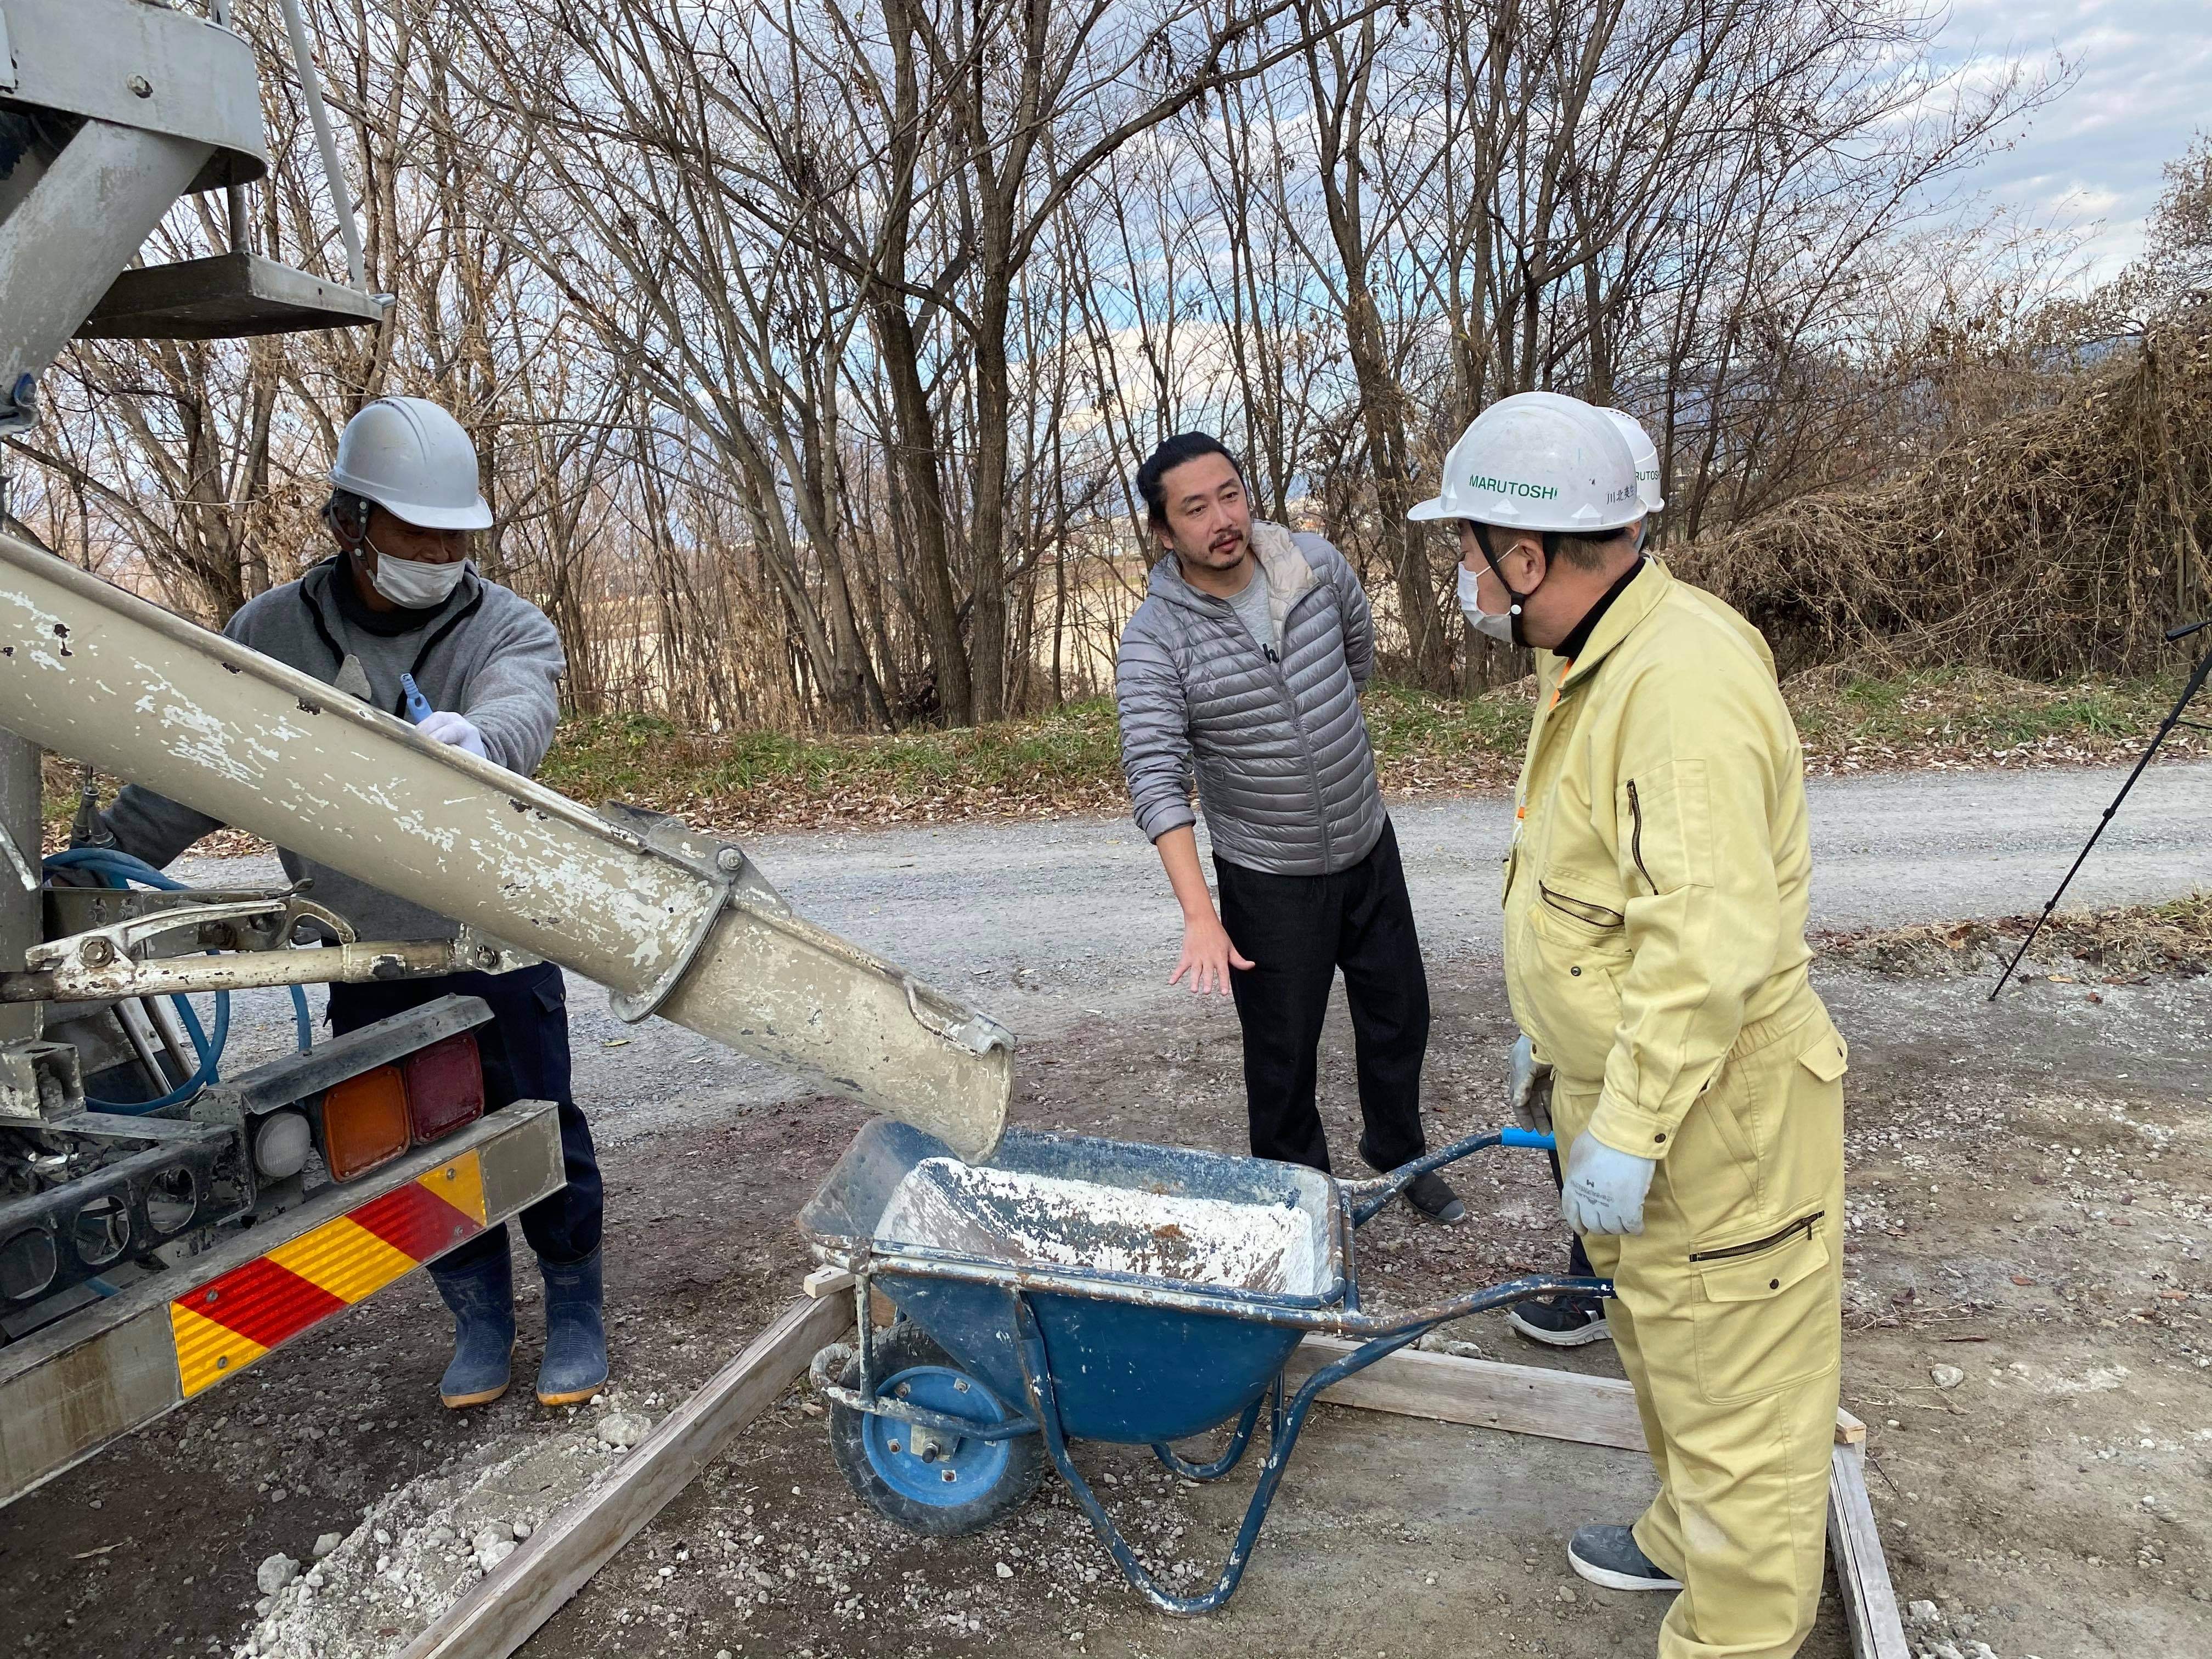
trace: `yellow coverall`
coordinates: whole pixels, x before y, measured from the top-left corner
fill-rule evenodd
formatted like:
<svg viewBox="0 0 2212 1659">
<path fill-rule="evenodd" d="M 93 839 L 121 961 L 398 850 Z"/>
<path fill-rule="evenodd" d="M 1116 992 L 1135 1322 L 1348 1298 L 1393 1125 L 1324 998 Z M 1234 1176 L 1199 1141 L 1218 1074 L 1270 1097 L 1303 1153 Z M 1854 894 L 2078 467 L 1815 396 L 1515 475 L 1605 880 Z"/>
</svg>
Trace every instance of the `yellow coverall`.
<svg viewBox="0 0 2212 1659">
<path fill-rule="evenodd" d="M 1640 1235 L 1584 1240 L 1595 1267 L 1617 1285 L 1609 1324 L 1638 1401 L 1661 1491 L 1633 1529 L 1644 1554 L 1684 1583 L 1661 1630 L 1659 1659 L 1790 1659 L 1812 1627 L 1822 1577 L 1827 1489 L 1840 1361 L 1843 1041 L 1808 981 L 1805 932 L 1810 865 L 1802 750 L 1762 641 L 1741 616 L 1651 562 L 1615 599 L 1575 660 L 1540 656 L 1542 693 L 1523 762 L 1515 839 L 1505 865 L 1504 958 L 1511 1008 L 1540 1057 L 1556 1067 L 1552 1115 L 1562 1155 L 1583 1130 L 1613 1149 L 1658 1160 Z"/>
</svg>

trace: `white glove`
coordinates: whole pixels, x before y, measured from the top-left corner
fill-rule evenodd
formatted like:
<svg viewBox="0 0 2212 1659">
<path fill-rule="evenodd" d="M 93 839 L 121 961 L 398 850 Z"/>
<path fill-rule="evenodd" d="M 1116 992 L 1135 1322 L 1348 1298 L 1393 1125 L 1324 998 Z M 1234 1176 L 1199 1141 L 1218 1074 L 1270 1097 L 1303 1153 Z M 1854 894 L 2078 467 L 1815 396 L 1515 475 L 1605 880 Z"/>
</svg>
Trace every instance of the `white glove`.
<svg viewBox="0 0 2212 1659">
<path fill-rule="evenodd" d="M 1642 1233 L 1644 1206 L 1655 1169 L 1655 1160 L 1615 1151 L 1584 1132 L 1573 1141 L 1565 1170 L 1562 1190 L 1562 1213 L 1569 1226 L 1578 1234 L 1609 1236 Z"/>
<path fill-rule="evenodd" d="M 416 729 L 433 738 L 459 748 L 480 758 L 489 758 L 479 729 L 462 715 L 448 711 L 435 711 L 421 721 Z"/>
<path fill-rule="evenodd" d="M 1524 1127 L 1540 1134 L 1553 1132 L 1551 1109 L 1553 1067 L 1548 1063 L 1534 1060 L 1532 1040 L 1524 1034 L 1517 1038 L 1510 1051 L 1509 1104 L 1514 1119 Z"/>
</svg>

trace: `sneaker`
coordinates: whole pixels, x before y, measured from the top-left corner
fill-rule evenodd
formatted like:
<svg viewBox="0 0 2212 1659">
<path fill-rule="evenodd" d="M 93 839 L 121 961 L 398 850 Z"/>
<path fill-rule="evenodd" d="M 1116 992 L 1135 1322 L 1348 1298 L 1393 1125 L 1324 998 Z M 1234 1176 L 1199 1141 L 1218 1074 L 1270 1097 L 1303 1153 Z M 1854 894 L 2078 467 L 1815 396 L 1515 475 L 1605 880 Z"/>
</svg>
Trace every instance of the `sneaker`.
<svg viewBox="0 0 2212 1659">
<path fill-rule="evenodd" d="M 1602 1587 L 1621 1590 L 1680 1590 L 1681 1583 L 1650 1561 L 1635 1541 L 1631 1526 L 1594 1524 L 1578 1528 L 1569 1539 L 1568 1552 L 1571 1569 L 1579 1576 Z"/>
<path fill-rule="evenodd" d="M 1465 1205 L 1446 1182 L 1437 1174 L 1431 1170 L 1415 1178 L 1401 1191 L 1408 1204 L 1427 1220 L 1448 1224 L 1462 1220 L 1465 1213 Z"/>
<path fill-rule="evenodd" d="M 1519 1335 L 1549 1346 L 1566 1348 L 1610 1340 L 1610 1332 L 1602 1299 L 1592 1297 L 1561 1296 L 1528 1300 L 1515 1304 L 1509 1312 L 1506 1322 Z"/>
</svg>

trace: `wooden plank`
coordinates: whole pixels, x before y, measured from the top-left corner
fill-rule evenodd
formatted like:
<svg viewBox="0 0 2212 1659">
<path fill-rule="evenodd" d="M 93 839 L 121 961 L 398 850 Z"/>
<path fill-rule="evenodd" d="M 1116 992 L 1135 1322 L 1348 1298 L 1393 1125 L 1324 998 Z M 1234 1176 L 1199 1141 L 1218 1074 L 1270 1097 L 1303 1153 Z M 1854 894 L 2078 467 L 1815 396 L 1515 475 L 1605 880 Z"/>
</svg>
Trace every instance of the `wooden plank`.
<svg viewBox="0 0 2212 1659">
<path fill-rule="evenodd" d="M 1322 1395 L 1324 1402 L 1636 1450 L 1646 1449 L 1631 1383 L 1620 1379 L 1469 1358 L 1409 1348 L 1400 1351 Z M 1309 1336 L 1285 1370 L 1286 1387 L 1297 1387 L 1316 1370 L 1359 1346 L 1346 1340 Z M 1839 1408 L 1834 1437 L 1838 1444 L 1861 1444 L 1868 1433 L 1863 1422 Z"/>
<path fill-rule="evenodd" d="M 802 1291 L 810 1300 L 823 1300 L 852 1289 L 855 1281 L 854 1274 L 841 1268 L 825 1265 L 816 1268 L 805 1275 L 802 1281 Z"/>
<path fill-rule="evenodd" d="M 1857 1444 L 1838 1444 L 1832 1452 L 1828 1536 L 1855 1659 L 1911 1659 L 1911 1650 L 1906 1638 L 1864 1480 L 1864 1453 Z"/>
<path fill-rule="evenodd" d="M 599 1486 L 582 1495 L 536 1530 L 520 1547 L 404 1650 L 401 1659 L 505 1659 L 524 1644 L 630 1539 L 696 1476 L 728 1442 L 805 1372 L 816 1350 L 852 1328 L 850 1309 L 832 1297 L 794 1303 L 745 1350 L 658 1425 Z"/>
<path fill-rule="evenodd" d="M 809 1299 L 825 1300 L 848 1294 L 854 1285 L 854 1275 L 844 1270 L 823 1265 L 804 1277 L 801 1288 Z M 871 1318 L 876 1327 L 885 1327 L 895 1322 L 896 1308 L 880 1289 L 871 1289 Z"/>
<path fill-rule="evenodd" d="M 1624 1380 L 1462 1358 L 1408 1348 L 1398 1352 L 1323 1393 L 1323 1402 L 1636 1450 L 1644 1449 L 1645 1443 L 1631 1385 Z M 1309 1336 L 1285 1369 L 1285 1386 L 1300 1386 L 1314 1371 L 1359 1346 L 1340 1339 Z"/>
<path fill-rule="evenodd" d="M 1629 1449 L 1643 1449 L 1645 1443 L 1630 1385 L 1622 1380 L 1404 1349 L 1322 1393 L 1323 1402 Z M 1863 1479 L 1865 1425 L 1850 1413 L 1838 1410 L 1832 1455 L 1828 1534 L 1856 1659 L 1912 1659 Z M 1285 1382 L 1294 1386 L 1358 1346 L 1342 1340 L 1310 1336 L 1285 1367 Z"/>
</svg>

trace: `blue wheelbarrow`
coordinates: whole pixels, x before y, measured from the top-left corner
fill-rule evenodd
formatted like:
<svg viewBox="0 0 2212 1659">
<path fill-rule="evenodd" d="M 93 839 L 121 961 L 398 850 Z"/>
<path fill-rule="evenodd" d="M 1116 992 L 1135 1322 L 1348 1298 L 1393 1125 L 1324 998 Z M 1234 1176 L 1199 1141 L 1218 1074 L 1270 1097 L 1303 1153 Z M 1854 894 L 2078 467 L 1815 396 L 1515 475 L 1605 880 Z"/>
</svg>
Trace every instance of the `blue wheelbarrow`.
<svg viewBox="0 0 2212 1659">
<path fill-rule="evenodd" d="M 881 1119 L 867 1124 L 800 1216 L 799 1227 L 821 1261 L 854 1273 L 858 1341 L 823 1348 L 810 1368 L 812 1384 L 829 1401 L 832 1455 L 858 1496 L 889 1519 L 915 1532 L 945 1537 L 972 1533 L 1006 1516 L 1036 1490 L 1050 1460 L 1127 1577 L 1164 1613 L 1194 1615 L 1221 1607 L 1236 1590 L 1310 1407 L 1321 1392 L 1452 1320 L 1528 1298 L 1560 1293 L 1609 1294 L 1609 1280 L 1528 1275 L 1410 1312 L 1370 1315 L 1362 1310 L 1353 1232 L 1416 1176 L 1494 1146 L 1550 1148 L 1551 1138 L 1514 1127 L 1477 1133 L 1375 1179 L 1345 1182 L 1300 1165 L 1067 1134 L 1008 1130 L 988 1169 L 1290 1212 L 1261 1218 L 1271 1230 L 1303 1230 L 1301 1272 L 1287 1288 L 1247 1288 L 1122 1270 L 1111 1223 L 1070 1213 L 1062 1231 L 1079 1245 L 1072 1262 L 1041 1261 L 991 1247 L 988 1231 L 957 1249 L 877 1237 L 878 1225 L 909 1172 L 950 1149 L 912 1126 Z M 1212 1587 L 1196 1596 L 1176 1594 L 1147 1569 L 1073 1462 L 1068 1445 L 1077 1438 L 1148 1446 L 1175 1475 L 1209 1482 L 1231 1473 L 1250 1447 L 1263 1406 L 1269 1415 L 1270 1447 L 1233 1547 Z M 1365 1340 L 1316 1373 L 1286 1401 L 1283 1369 L 1310 1333 Z M 1234 1424 L 1226 1449 L 1206 1462 L 1188 1461 L 1172 1444 Z M 881 1291 L 898 1312 L 885 1328 L 872 1318 L 872 1291 Z"/>
</svg>

